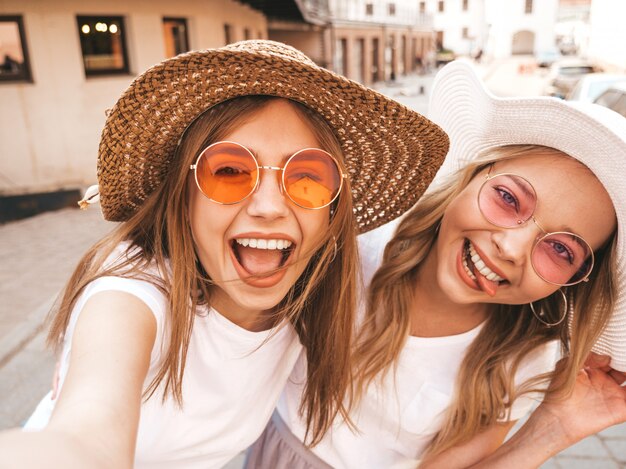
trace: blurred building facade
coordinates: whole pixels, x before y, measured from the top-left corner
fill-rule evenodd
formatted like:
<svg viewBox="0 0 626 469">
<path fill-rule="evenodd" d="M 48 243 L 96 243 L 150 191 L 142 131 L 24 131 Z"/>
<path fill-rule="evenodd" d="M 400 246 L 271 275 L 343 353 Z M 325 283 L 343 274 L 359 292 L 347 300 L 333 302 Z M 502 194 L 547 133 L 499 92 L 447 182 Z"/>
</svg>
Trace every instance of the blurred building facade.
<svg viewBox="0 0 626 469">
<path fill-rule="evenodd" d="M 607 71 L 621 73 L 626 73 L 626 1 L 606 0 L 592 0 L 589 21 L 590 28 L 589 39 L 589 45 L 585 55 L 591 58 Z"/>
<path fill-rule="evenodd" d="M 559 4 L 558 0 L 485 0 L 486 23 L 488 40 L 485 48 L 491 57 L 500 58 L 518 54 L 534 54 L 554 47 L 555 41 L 555 27 Z"/>
<path fill-rule="evenodd" d="M 366 0 L 330 0 L 331 15 L 330 42 L 332 44 L 333 70 L 366 84 L 382 80 L 392 80 L 402 75 L 416 71 L 421 66 L 432 56 L 435 48 L 435 40 L 432 15 L 420 10 L 418 3 L 412 0 Z"/>
<path fill-rule="evenodd" d="M 590 35 L 590 20 L 591 0 L 559 0 L 559 4 L 557 22 L 555 26 L 556 38 L 556 45 L 561 52 L 566 55 L 576 55 L 574 54 L 586 55 L 588 50 Z"/>
<path fill-rule="evenodd" d="M 417 61 L 434 45 L 432 28 L 410 0 L 383 1 L 311 0 L 154 0 L 148 2 L 136 0 L 30 0 L 5 0 L 0 5 L 0 223 L 12 203 L 36 210 L 42 202 L 33 195 L 40 195 L 49 201 L 51 194 L 71 191 L 75 201 L 77 190 L 95 182 L 97 150 L 106 110 L 111 107 L 137 74 L 166 58 L 188 50 L 218 47 L 243 39 L 268 38 L 288 43 L 302 50 L 319 64 L 367 84 L 414 70 Z"/>
<path fill-rule="evenodd" d="M 421 0 L 419 8 L 433 15 L 438 48 L 452 51 L 458 55 L 473 55 L 479 50 L 484 48 L 487 39 L 486 35 L 488 31 L 486 26 L 485 11 L 485 0 Z"/>
<path fill-rule="evenodd" d="M 492 58 L 501 58 L 517 54 L 532 54 L 554 46 L 555 36 L 554 28 L 557 18 L 558 0 L 420 0 L 419 9 L 434 16 L 434 26 L 439 47 L 453 52 L 458 55 L 472 56 L 480 53 Z"/>
</svg>

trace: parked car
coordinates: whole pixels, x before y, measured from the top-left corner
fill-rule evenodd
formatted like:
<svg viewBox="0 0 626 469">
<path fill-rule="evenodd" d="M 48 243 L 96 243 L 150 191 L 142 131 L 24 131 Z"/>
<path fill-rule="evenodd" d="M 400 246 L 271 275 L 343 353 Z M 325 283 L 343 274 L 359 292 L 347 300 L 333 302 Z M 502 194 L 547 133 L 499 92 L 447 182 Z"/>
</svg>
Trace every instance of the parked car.
<svg viewBox="0 0 626 469">
<path fill-rule="evenodd" d="M 564 59 L 554 63 L 551 67 L 548 78 L 548 85 L 545 94 L 562 98 L 565 98 L 572 90 L 580 78 L 584 75 L 600 71 L 589 62 L 579 59 Z"/>
<path fill-rule="evenodd" d="M 549 67 L 555 62 L 562 59 L 561 52 L 555 47 L 551 48 L 545 49 L 536 53 L 535 57 L 538 67 L 544 68 Z"/>
<path fill-rule="evenodd" d="M 578 47 L 574 41 L 570 40 L 565 40 L 567 41 L 562 41 L 559 45 L 559 49 L 562 54 L 565 55 L 575 55 L 578 51 Z"/>
<path fill-rule="evenodd" d="M 581 77 L 571 92 L 567 96 L 568 100 L 588 102 L 593 102 L 607 89 L 614 83 L 621 81 L 626 81 L 626 75 L 621 74 L 591 73 Z"/>
<path fill-rule="evenodd" d="M 609 108 L 626 117 L 626 81 L 615 83 L 598 97 L 595 101 L 596 104 L 599 104 Z"/>
<path fill-rule="evenodd" d="M 436 59 L 435 57 L 437 67 L 444 65 L 456 59 L 456 54 L 452 50 L 446 49 L 439 49 L 436 53 Z"/>
</svg>

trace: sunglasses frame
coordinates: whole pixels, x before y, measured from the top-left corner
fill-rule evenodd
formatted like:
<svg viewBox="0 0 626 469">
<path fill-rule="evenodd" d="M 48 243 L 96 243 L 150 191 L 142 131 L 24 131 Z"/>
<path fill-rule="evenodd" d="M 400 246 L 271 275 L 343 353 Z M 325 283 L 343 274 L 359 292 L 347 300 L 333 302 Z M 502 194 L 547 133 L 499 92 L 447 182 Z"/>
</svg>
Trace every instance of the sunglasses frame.
<svg viewBox="0 0 626 469">
<path fill-rule="evenodd" d="M 494 165 L 490 163 L 488 171 L 477 193 L 477 204 L 480 212 L 485 219 L 491 224 L 500 228 L 510 229 L 520 227 L 525 224 L 531 219 L 543 234 L 537 238 L 533 245 L 531 252 L 531 264 L 536 274 L 543 280 L 548 283 L 559 286 L 571 286 L 583 282 L 588 282 L 595 263 L 595 258 L 593 250 L 587 241 L 581 236 L 574 233 L 564 231 L 548 232 L 540 225 L 534 215 L 537 205 L 538 198 L 534 186 L 524 177 L 514 173 L 503 173 L 491 174 Z M 535 250 L 541 241 L 552 235 L 565 235 L 574 236 L 582 241 L 587 247 L 589 251 L 591 260 L 588 272 L 580 279 L 574 282 L 568 283 L 557 283 L 544 278 L 537 270 L 534 264 L 534 254 Z M 501 225 L 492 221 L 484 212 L 480 200 L 480 196 L 486 184 L 491 180 L 500 176 L 513 176 L 521 179 L 529 185 L 535 194 L 535 205 L 529 217 L 526 220 L 518 219 L 515 225 L 511 226 Z"/>
<path fill-rule="evenodd" d="M 282 167 L 264 165 L 260 165 L 257 159 L 252 152 L 246 146 L 232 141 L 225 140 L 212 143 L 201 151 L 196 159 L 194 164 L 190 165 L 190 170 L 194 170 L 194 179 L 199 190 L 206 198 L 221 205 L 233 205 L 242 202 L 252 195 L 258 188 L 260 180 L 260 169 L 276 171 L 281 171 L 281 177 L 279 186 L 282 194 L 285 194 L 292 203 L 299 207 L 309 210 L 320 210 L 332 204 L 339 196 L 343 188 L 344 180 L 348 177 L 343 171 L 336 158 L 323 149 L 311 147 L 298 150 L 290 156 Z M 216 146 L 224 143 L 234 145 L 246 151 L 255 163 L 257 170 L 255 183 L 253 187 L 247 195 L 241 199 L 233 202 L 223 202 L 213 199 L 204 193 L 198 180 L 197 168 L 200 160 L 208 150 Z M 322 206 L 318 207 L 307 207 L 300 204 L 293 199 L 286 188 L 285 181 L 285 169 L 295 157 L 303 152 L 313 150 L 324 153 L 331 159 L 335 166 L 340 177 L 339 187 L 336 194 L 329 202 Z"/>
</svg>

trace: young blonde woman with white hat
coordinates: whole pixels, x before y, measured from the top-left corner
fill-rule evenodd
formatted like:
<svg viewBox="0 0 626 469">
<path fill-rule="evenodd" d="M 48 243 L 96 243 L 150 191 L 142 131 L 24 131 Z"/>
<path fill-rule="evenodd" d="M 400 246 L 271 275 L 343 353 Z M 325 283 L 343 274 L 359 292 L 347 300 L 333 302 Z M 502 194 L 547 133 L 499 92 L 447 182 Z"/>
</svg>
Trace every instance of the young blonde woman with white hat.
<svg viewBox="0 0 626 469">
<path fill-rule="evenodd" d="M 356 232 L 366 232 L 402 214 L 420 197 L 442 162 L 449 143 L 443 131 L 422 116 L 369 89 L 319 67 L 294 48 L 270 41 L 246 41 L 218 49 L 192 52 L 162 62 L 136 78 L 110 112 L 102 135 L 98 159 L 99 198 L 105 219 L 122 222 L 84 256 L 71 279 L 52 322 L 50 341 L 61 348 L 59 396 L 47 395 L 26 426 L 39 431 L 6 433 L 0 440 L 2 460 L 11 467 L 219 468 L 253 442 L 262 432 L 299 354 L 306 354 L 310 369 L 304 400 L 310 433 L 318 440 L 342 408 L 342 399 L 350 381 L 349 356 L 355 298 Z"/>
<path fill-rule="evenodd" d="M 319 444 L 310 446 L 302 422 L 301 391 L 306 382 L 306 361 L 301 360 L 288 383 L 272 422 L 250 454 L 247 467 L 300 468 L 322 467 L 351 468 L 467 467 L 478 463 L 496 450 L 515 422 L 547 394 L 549 399 L 526 429 L 561 429 L 531 440 L 538 451 L 526 457 L 518 449 L 531 447 L 518 439 L 498 452 L 492 463 L 526 468 L 589 433 L 626 419 L 626 389 L 618 387 L 626 375 L 603 367 L 579 374 L 591 350 L 609 357 L 612 369 L 626 371 L 626 182 L 626 119 L 608 110 L 592 105 L 572 104 L 550 98 L 496 98 L 488 92 L 468 63 L 456 62 L 442 69 L 434 81 L 429 116 L 449 134 L 452 148 L 434 184 L 399 224 L 389 241 L 392 230 L 368 233 L 360 238 L 364 277 L 369 288 L 353 356 L 355 385 L 349 424 L 339 418 Z M 574 402 L 585 408 L 576 415 L 570 414 Z M 574 389 L 569 401 L 557 400 Z M 555 371 L 558 355 L 564 356 Z"/>
</svg>

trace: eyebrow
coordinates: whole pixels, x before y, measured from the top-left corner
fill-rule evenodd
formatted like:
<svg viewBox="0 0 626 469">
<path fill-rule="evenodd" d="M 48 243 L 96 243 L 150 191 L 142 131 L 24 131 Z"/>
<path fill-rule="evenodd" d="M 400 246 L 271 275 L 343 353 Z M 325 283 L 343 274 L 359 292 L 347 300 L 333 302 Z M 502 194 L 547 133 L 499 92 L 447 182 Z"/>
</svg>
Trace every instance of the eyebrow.
<svg viewBox="0 0 626 469">
<path fill-rule="evenodd" d="M 505 176 L 517 186 L 526 196 L 531 197 L 535 200 L 537 200 L 537 197 L 535 192 L 530 190 L 527 186 L 527 185 L 518 180 L 518 178 L 511 175 L 506 174 Z"/>
<path fill-rule="evenodd" d="M 574 235 L 573 240 L 579 244 L 584 250 L 591 249 L 591 247 L 584 241 L 583 240 L 582 236 L 579 235 L 574 232 L 571 228 L 567 227 L 565 227 L 565 231 L 566 231 Z"/>
</svg>

